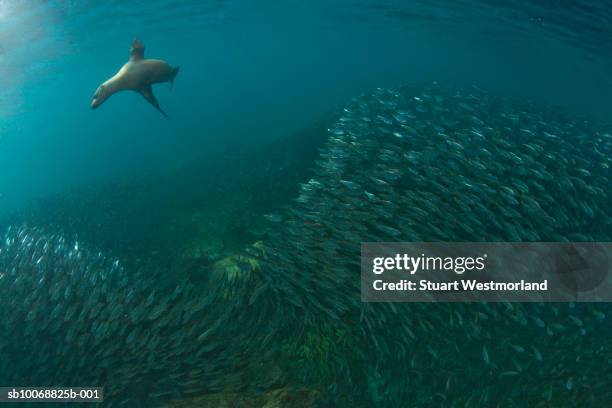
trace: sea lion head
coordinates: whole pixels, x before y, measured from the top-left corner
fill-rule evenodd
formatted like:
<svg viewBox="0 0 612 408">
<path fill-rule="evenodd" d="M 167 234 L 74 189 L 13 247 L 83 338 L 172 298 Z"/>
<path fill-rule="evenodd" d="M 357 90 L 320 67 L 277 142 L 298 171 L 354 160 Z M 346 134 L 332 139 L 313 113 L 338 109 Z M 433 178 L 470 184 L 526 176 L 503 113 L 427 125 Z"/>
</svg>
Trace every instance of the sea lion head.
<svg viewBox="0 0 612 408">
<path fill-rule="evenodd" d="M 92 98 L 91 105 L 91 109 L 95 109 L 101 105 L 107 99 L 111 96 L 113 92 L 107 84 L 103 82 L 97 89 L 94 94 Z"/>
</svg>

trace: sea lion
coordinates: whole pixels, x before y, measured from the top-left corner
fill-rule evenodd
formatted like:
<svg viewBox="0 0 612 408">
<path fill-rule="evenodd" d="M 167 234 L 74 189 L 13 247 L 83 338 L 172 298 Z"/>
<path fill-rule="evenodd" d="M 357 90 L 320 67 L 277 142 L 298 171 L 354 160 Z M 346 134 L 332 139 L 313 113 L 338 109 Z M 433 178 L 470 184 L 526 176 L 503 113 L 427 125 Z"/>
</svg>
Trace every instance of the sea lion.
<svg viewBox="0 0 612 408">
<path fill-rule="evenodd" d="M 171 67 L 167 62 L 157 59 L 144 59 L 144 45 L 139 39 L 134 39 L 130 51 L 130 58 L 113 77 L 107 80 L 98 87 L 93 96 L 91 104 L 92 110 L 98 107 L 112 95 L 120 91 L 127 90 L 132 90 L 138 92 L 150 103 L 165 116 L 169 117 L 160 107 L 153 93 L 151 85 L 157 83 L 170 82 L 172 87 L 174 79 L 178 73 L 180 67 Z"/>
</svg>

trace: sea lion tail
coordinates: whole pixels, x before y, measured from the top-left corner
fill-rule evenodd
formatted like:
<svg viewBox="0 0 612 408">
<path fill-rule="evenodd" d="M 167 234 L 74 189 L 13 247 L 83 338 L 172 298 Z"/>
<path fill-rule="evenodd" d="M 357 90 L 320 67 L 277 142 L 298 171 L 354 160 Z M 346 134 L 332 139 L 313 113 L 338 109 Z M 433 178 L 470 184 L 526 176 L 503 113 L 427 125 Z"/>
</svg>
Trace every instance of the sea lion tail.
<svg viewBox="0 0 612 408">
<path fill-rule="evenodd" d="M 174 80 L 180 69 L 180 67 L 175 67 L 173 68 L 172 69 L 170 83 L 171 85 L 171 89 L 173 86 Z"/>
</svg>

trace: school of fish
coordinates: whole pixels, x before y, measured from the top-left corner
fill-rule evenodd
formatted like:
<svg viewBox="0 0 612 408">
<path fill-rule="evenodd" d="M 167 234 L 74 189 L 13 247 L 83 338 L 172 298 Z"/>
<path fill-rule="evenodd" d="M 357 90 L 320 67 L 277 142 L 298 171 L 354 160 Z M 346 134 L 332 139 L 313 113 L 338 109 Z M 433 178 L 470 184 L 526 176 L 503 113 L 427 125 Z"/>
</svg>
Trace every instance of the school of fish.
<svg viewBox="0 0 612 408">
<path fill-rule="evenodd" d="M 533 406 L 599 407 L 612 400 L 611 306 L 604 304 L 520 304 L 510 303 L 438 304 L 362 303 L 360 295 L 360 242 L 381 241 L 610 241 L 612 237 L 610 170 L 612 163 L 612 128 L 560 110 L 495 95 L 478 88 L 448 90 L 435 84 L 419 88 L 379 89 L 352 99 L 329 125 L 328 134 L 312 167 L 312 177 L 301 185 L 300 192 L 279 211 L 267 215 L 255 232 L 261 240 L 214 264 L 203 282 L 193 283 L 186 278 L 168 279 L 162 268 L 147 261 L 129 262 L 100 252 L 74 236 L 26 224 L 6 227 L 0 246 L 0 384 L 43 386 L 102 386 L 108 407 L 151 407 L 185 397 L 232 390 L 255 392 L 280 387 L 305 387 L 320 391 L 320 406 L 508 407 Z"/>
</svg>

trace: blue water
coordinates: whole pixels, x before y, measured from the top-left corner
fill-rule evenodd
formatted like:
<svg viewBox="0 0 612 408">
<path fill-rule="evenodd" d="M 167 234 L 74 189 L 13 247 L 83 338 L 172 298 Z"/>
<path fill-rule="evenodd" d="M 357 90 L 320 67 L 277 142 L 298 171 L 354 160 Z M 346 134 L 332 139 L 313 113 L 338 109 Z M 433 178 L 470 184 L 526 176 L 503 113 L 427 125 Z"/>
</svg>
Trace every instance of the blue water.
<svg viewBox="0 0 612 408">
<path fill-rule="evenodd" d="M 240 144 L 256 144 L 295 132 L 355 95 L 379 87 L 437 81 L 454 85 L 477 84 L 507 94 L 560 105 L 608 119 L 612 116 L 609 97 L 612 93 L 612 3 L 608 1 L 307 1 L 71 1 L 1 0 L 0 13 L 0 213 L 17 208 L 42 195 L 101 180 L 118 181 L 179 167 L 195 156 L 204 156 Z M 172 91 L 167 84 L 155 86 L 155 94 L 173 120 L 166 120 L 135 93 L 118 94 L 97 111 L 90 110 L 89 103 L 94 90 L 127 60 L 131 39 L 138 36 L 146 45 L 146 56 L 162 58 L 182 68 Z"/>
<path fill-rule="evenodd" d="M 141 0 L 89 1 L 0 0 L 0 385 L 102 386 L 108 399 L 100 406 L 131 407 L 262 406 L 432 407 L 505 406 L 604 407 L 612 400 L 610 303 L 370 303 L 360 301 L 360 242 L 415 241 L 432 242 L 611 241 L 612 233 L 610 174 L 612 159 L 612 1 L 434 0 L 233 1 Z M 136 92 L 119 92 L 93 111 L 90 104 L 95 90 L 127 61 L 135 37 L 145 43 L 145 58 L 160 58 L 181 69 L 172 87 L 167 83 L 152 86 L 167 119 Z"/>
</svg>

